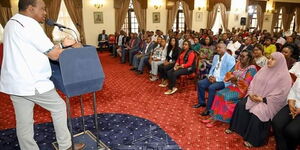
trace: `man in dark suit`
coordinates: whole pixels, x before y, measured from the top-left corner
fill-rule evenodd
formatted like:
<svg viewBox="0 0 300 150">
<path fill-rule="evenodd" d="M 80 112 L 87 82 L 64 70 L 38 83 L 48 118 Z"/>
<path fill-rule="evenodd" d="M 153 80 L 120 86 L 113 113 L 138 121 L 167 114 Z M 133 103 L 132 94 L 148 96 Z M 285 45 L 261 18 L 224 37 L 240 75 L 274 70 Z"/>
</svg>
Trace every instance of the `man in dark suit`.
<svg viewBox="0 0 300 150">
<path fill-rule="evenodd" d="M 107 31 L 103 30 L 101 34 L 98 35 L 98 45 L 101 51 L 103 49 L 103 45 L 104 46 L 108 47 L 108 36 L 105 32 Z"/>
<path fill-rule="evenodd" d="M 142 74 L 143 72 L 143 68 L 145 64 L 145 63 L 149 58 L 150 54 L 152 51 L 154 47 L 154 43 L 152 42 L 151 41 L 151 37 L 149 36 L 147 37 L 146 38 L 144 42 L 143 40 L 142 48 L 140 52 L 139 50 L 135 56 L 134 54 L 133 63 L 133 68 L 132 66 L 131 70 L 136 71 L 137 71 L 137 74 Z"/>
<path fill-rule="evenodd" d="M 126 44 L 126 47 L 122 49 L 122 56 L 121 63 L 125 63 L 126 59 L 126 52 L 130 53 L 129 54 L 129 63 L 131 66 L 133 58 L 133 57 L 135 53 L 139 50 L 140 40 L 137 36 L 137 35 L 138 34 L 134 33 L 130 35 L 132 36 L 128 44 L 127 46 Z"/>
<path fill-rule="evenodd" d="M 254 48 L 253 44 L 252 46 L 252 41 L 251 37 L 247 37 L 245 41 L 244 42 L 237 51 L 235 51 L 236 56 L 239 56 L 240 52 L 244 50 L 248 50 L 252 51 Z"/>
</svg>

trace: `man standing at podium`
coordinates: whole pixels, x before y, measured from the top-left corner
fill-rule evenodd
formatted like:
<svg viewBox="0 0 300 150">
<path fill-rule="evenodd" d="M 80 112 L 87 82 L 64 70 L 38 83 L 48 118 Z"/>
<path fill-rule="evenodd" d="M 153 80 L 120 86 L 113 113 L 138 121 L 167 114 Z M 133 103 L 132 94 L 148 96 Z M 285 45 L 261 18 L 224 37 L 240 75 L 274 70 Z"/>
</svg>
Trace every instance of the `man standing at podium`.
<svg viewBox="0 0 300 150">
<path fill-rule="evenodd" d="M 62 52 L 64 46 L 66 47 L 74 45 L 76 41 L 66 38 L 65 38 L 61 44 L 54 45 L 46 35 L 39 24 L 44 22 L 46 17 L 45 4 L 43 0 L 19 0 L 18 6 L 20 11 L 10 19 L 6 25 L 4 31 L 4 55 L 1 73 L 0 86 L 0 91 L 9 94 L 14 107 L 16 118 L 16 127 L 18 140 L 21 150 L 40 150 L 34 138 L 34 133 L 33 126 L 34 122 L 33 117 L 33 109 L 35 104 L 37 104 L 51 112 L 57 140 L 60 150 L 67 150 L 71 149 L 71 136 L 67 126 L 67 120 L 66 105 L 62 98 L 59 96 L 54 88 L 54 84 L 50 81 L 51 71 L 49 59 L 57 60 Z M 75 149 L 79 150 L 84 148 L 85 144 L 75 144 Z"/>
</svg>

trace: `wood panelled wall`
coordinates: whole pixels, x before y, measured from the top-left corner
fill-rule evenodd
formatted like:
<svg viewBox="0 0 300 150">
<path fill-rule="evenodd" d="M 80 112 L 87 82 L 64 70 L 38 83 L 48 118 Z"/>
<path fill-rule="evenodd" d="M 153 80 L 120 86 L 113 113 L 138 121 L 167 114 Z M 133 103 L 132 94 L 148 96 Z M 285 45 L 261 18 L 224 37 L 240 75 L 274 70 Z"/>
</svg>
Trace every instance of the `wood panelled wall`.
<svg viewBox="0 0 300 150">
<path fill-rule="evenodd" d="M 300 3 L 294 3 L 280 2 L 275 2 L 275 10 L 278 11 L 281 9 L 279 8 L 285 7 L 288 14 L 293 14 L 295 12 L 296 8 L 300 8 Z"/>
<path fill-rule="evenodd" d="M 208 11 L 212 11 L 215 4 L 219 3 L 223 3 L 225 6 L 227 11 L 230 11 L 231 7 L 231 0 L 208 0 L 208 5 L 207 3 L 208 7 L 207 6 L 208 10 Z"/>
<path fill-rule="evenodd" d="M 179 1 L 177 0 L 166 0 L 166 9 L 172 9 L 172 8 L 175 4 L 176 1 Z M 181 0 L 184 1 L 189 5 L 189 9 L 191 10 L 194 10 L 194 0 Z"/>
</svg>

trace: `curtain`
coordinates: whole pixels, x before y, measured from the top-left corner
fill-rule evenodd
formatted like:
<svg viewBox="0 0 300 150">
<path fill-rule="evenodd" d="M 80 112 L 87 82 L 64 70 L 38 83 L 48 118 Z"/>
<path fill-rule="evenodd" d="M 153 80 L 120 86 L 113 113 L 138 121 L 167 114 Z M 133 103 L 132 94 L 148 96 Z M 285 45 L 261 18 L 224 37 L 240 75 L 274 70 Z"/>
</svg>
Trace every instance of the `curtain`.
<svg viewBox="0 0 300 150">
<path fill-rule="evenodd" d="M 262 9 L 260 5 L 256 5 L 257 13 L 257 27 L 260 31 L 263 27 L 263 22 L 264 14 Z"/>
<path fill-rule="evenodd" d="M 223 23 L 224 28 L 227 33 L 228 27 L 228 15 L 226 11 L 226 8 L 224 4 L 218 4 L 220 5 L 221 15 Z"/>
<path fill-rule="evenodd" d="M 142 9 L 141 4 L 139 1 L 140 0 L 133 0 L 133 5 L 135 14 L 137 18 L 137 19 L 140 29 L 146 31 L 146 9 Z"/>
<path fill-rule="evenodd" d="M 189 5 L 184 1 L 181 1 L 183 5 L 183 10 L 185 18 L 185 22 L 186 24 L 187 30 L 191 30 L 192 29 L 192 25 L 193 11 L 189 9 Z"/>
<path fill-rule="evenodd" d="M 288 14 L 286 8 L 283 8 L 282 13 L 282 20 L 283 30 L 284 32 L 289 30 L 290 29 L 290 25 L 292 21 L 293 15 L 294 14 Z"/>
<path fill-rule="evenodd" d="M 296 32 L 300 33 L 300 8 L 297 8 L 296 11 Z"/>
<path fill-rule="evenodd" d="M 80 37 L 81 43 L 86 44 L 84 28 L 83 19 L 82 6 L 83 8 L 82 1 L 83 0 L 64 0 L 66 7 L 71 18 L 78 31 L 80 35 Z"/>
<path fill-rule="evenodd" d="M 3 28 L 5 27 L 5 25 L 12 16 L 12 14 L 11 7 L 9 6 L 5 6 L 1 4 L 4 3 L 5 0 L 4 0 L 0 0 L 3 2 L 0 2 L 0 22 Z M 7 0 L 5 1 L 8 1 L 9 4 L 9 0 Z"/>
<path fill-rule="evenodd" d="M 119 8 L 115 8 L 115 28 L 117 33 L 119 33 L 122 27 L 122 26 L 124 23 L 126 16 L 126 15 L 128 11 L 130 0 L 123 0 L 118 2 L 123 4 L 120 4 L 121 7 Z"/>
<path fill-rule="evenodd" d="M 179 1 L 178 1 L 174 3 L 176 4 L 171 8 L 173 9 L 168 9 L 167 12 L 167 25 L 166 29 L 167 33 L 171 28 L 172 30 L 172 27 L 176 18 L 176 17 L 178 10 L 179 5 Z"/>
<path fill-rule="evenodd" d="M 273 14 L 272 22 L 271 29 L 271 33 L 275 32 L 274 31 L 275 26 L 278 21 L 279 16 L 280 8 L 279 8 L 276 13 Z"/>
<path fill-rule="evenodd" d="M 46 8 L 47 13 L 47 17 L 51 19 L 55 22 L 57 22 L 58 17 L 60 9 L 61 4 L 61 0 L 45 0 L 46 5 L 47 9 Z M 47 35 L 51 40 L 53 39 L 53 35 L 52 35 L 54 27 L 52 26 L 45 25 L 45 31 Z"/>
<path fill-rule="evenodd" d="M 207 27 L 208 29 L 212 29 L 213 26 L 215 22 L 216 18 L 219 5 L 220 4 L 217 4 L 213 7 L 212 12 L 211 10 L 208 14 Z"/>
</svg>

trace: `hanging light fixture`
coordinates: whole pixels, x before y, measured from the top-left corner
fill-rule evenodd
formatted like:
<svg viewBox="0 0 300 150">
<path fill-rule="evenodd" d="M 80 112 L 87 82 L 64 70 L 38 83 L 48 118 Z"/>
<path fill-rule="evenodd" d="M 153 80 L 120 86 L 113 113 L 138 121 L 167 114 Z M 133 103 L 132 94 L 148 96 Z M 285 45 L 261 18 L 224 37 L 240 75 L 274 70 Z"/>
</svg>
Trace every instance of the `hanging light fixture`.
<svg viewBox="0 0 300 150">
<path fill-rule="evenodd" d="M 103 7 L 104 3 L 104 0 L 94 0 L 93 3 L 95 8 L 99 9 Z"/>
</svg>

